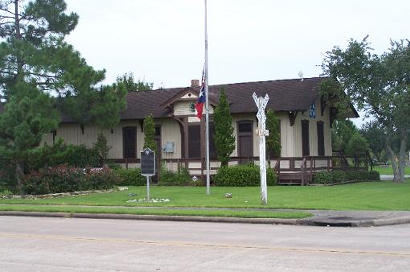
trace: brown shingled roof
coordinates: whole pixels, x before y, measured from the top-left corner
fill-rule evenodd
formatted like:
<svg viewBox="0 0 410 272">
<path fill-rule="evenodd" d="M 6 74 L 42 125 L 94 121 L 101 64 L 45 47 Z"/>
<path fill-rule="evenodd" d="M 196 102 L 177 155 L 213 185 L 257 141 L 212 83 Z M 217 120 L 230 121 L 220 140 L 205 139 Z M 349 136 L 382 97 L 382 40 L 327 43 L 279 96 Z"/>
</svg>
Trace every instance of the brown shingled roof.
<svg viewBox="0 0 410 272">
<path fill-rule="evenodd" d="M 319 77 L 312 78 L 277 80 L 214 85 L 209 86 L 210 98 L 214 101 L 218 101 L 219 92 L 220 88 L 224 88 L 230 104 L 231 113 L 255 113 L 257 109 L 252 97 L 253 91 L 259 96 L 264 96 L 266 92 L 270 98 L 267 108 L 277 111 L 293 111 L 297 110 L 302 111 L 307 110 L 312 103 L 316 100 L 319 95 L 317 87 L 323 78 Z M 164 106 L 166 102 L 173 99 L 177 94 L 187 90 L 197 93 L 199 93 L 200 87 L 185 87 L 183 88 L 173 88 L 133 92 L 128 93 L 126 98 L 127 102 L 127 108 L 121 114 L 121 120 L 127 120 L 144 119 L 147 115 L 152 114 L 155 118 L 168 117 L 171 113 L 169 107 Z M 62 122 L 73 122 L 71 118 L 63 115 Z M 359 117 L 352 105 L 353 117 Z M 0 104 L 0 114 L 4 109 L 4 105 Z"/>
<path fill-rule="evenodd" d="M 267 107 L 279 111 L 302 110 L 307 110 L 318 96 L 317 86 L 323 78 L 315 77 L 314 78 L 296 79 L 265 81 L 215 85 L 209 86 L 210 97 L 217 101 L 220 88 L 224 87 L 230 104 L 231 113 L 249 113 L 257 111 L 256 106 L 252 98 L 253 91 L 259 96 L 268 94 L 270 99 Z M 163 89 L 148 91 L 132 92 L 127 95 L 127 109 L 121 113 L 121 119 L 125 120 L 134 119 L 142 119 L 146 116 L 152 113 L 155 118 L 166 117 L 170 114 L 169 109 L 160 106 L 165 102 L 174 96 L 183 89 L 188 89 L 198 93 L 199 87 L 177 88 Z"/>
</svg>

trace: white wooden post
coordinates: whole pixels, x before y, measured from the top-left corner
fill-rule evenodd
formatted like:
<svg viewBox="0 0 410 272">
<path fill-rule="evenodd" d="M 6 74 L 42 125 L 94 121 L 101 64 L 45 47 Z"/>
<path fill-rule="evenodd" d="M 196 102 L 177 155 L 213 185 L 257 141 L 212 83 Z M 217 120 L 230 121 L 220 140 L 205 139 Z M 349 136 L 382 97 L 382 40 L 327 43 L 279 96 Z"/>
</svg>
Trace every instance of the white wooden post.
<svg viewBox="0 0 410 272">
<path fill-rule="evenodd" d="M 258 126 L 257 133 L 259 137 L 259 152 L 260 158 L 259 162 L 260 166 L 261 186 L 261 201 L 263 205 L 267 205 L 267 193 L 266 170 L 266 149 L 265 136 L 269 136 L 269 132 L 266 128 L 266 116 L 265 112 L 266 106 L 269 100 L 268 94 L 265 94 L 265 97 L 257 97 L 256 93 L 253 93 L 253 98 L 255 102 L 258 109 L 257 115 L 258 122 Z"/>
</svg>

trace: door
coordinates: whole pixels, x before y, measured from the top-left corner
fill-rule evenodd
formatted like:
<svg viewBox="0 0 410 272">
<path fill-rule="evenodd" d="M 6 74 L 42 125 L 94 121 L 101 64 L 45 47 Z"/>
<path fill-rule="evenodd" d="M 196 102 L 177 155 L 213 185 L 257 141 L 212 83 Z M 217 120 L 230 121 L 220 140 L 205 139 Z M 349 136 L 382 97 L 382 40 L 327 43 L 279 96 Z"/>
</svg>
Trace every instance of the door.
<svg viewBox="0 0 410 272">
<path fill-rule="evenodd" d="M 200 159 L 201 155 L 201 144 L 200 125 L 189 125 L 188 130 L 188 157 L 191 159 Z"/>
<path fill-rule="evenodd" d="M 318 121 L 317 124 L 317 129 L 318 147 L 318 155 L 320 156 L 324 156 L 325 154 L 324 137 L 324 124 L 322 121 Z"/>
<path fill-rule="evenodd" d="M 252 161 L 253 153 L 253 138 L 252 131 L 253 125 L 252 121 L 239 121 L 238 124 L 238 151 L 239 163 L 243 164 Z"/>
<path fill-rule="evenodd" d="M 309 156 L 310 154 L 310 150 L 309 146 L 310 142 L 309 137 L 309 121 L 307 120 L 302 120 L 302 156 Z"/>
<path fill-rule="evenodd" d="M 156 149 L 156 154 L 155 152 L 156 159 L 155 157 L 156 163 L 156 175 L 152 177 L 153 184 L 154 183 L 158 183 L 158 181 L 160 178 L 161 161 L 162 153 L 162 145 L 161 132 L 161 128 L 160 126 L 156 126 L 155 129 L 154 140 L 156 143 L 157 144 Z"/>
<path fill-rule="evenodd" d="M 126 159 L 132 158 L 135 159 L 136 157 L 136 127 L 123 127 L 123 158 Z"/>
</svg>

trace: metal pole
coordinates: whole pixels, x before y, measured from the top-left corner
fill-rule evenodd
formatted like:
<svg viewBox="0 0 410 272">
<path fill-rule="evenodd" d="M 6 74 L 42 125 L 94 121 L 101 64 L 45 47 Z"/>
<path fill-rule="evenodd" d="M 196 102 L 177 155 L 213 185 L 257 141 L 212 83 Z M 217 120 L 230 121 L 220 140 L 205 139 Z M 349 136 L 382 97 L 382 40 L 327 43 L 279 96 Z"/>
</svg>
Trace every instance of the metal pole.
<svg viewBox="0 0 410 272">
<path fill-rule="evenodd" d="M 206 190 L 206 194 L 209 195 L 210 193 L 210 170 L 209 149 L 209 105 L 208 84 L 208 45 L 207 24 L 207 0 L 205 0 L 205 89 L 206 103 L 205 107 L 206 113 L 206 170 L 206 185 L 207 189 Z"/>
<path fill-rule="evenodd" d="M 149 186 L 150 181 L 150 177 L 148 176 L 146 176 L 147 180 L 147 201 L 150 201 L 150 184 Z"/>
</svg>

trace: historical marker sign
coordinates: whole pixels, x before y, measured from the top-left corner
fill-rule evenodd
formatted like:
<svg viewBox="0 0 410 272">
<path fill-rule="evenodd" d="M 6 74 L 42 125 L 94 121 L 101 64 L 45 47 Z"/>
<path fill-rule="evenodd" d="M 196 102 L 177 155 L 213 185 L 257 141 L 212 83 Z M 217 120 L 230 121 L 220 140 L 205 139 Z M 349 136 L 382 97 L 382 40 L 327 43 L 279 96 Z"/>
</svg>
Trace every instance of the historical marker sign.
<svg viewBox="0 0 410 272">
<path fill-rule="evenodd" d="M 155 175 L 156 166 L 155 163 L 155 152 L 148 148 L 146 148 L 142 151 L 141 152 L 141 174 L 144 176 L 151 176 Z"/>
<path fill-rule="evenodd" d="M 155 163 L 155 152 L 153 151 L 149 148 L 145 148 L 141 153 L 141 175 L 146 176 L 147 182 L 147 201 L 150 201 L 150 186 L 149 182 L 150 176 L 154 176 L 156 168 Z"/>
</svg>

